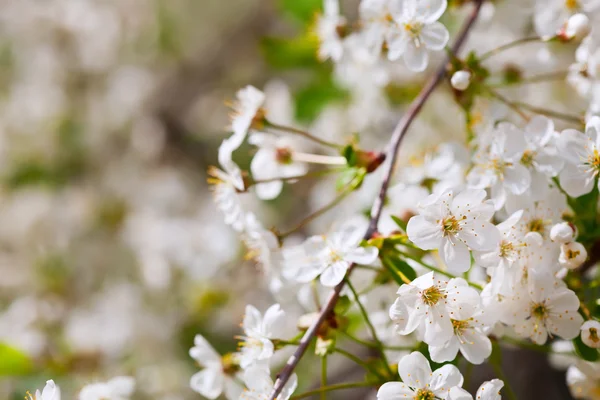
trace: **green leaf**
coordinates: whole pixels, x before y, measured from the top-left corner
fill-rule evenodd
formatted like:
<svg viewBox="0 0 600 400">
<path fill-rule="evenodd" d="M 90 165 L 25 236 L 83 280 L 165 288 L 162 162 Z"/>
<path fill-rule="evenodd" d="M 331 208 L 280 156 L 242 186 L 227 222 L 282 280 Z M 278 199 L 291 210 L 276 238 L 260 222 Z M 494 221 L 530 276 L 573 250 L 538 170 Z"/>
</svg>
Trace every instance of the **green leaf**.
<svg viewBox="0 0 600 400">
<path fill-rule="evenodd" d="M 318 76 L 309 84 L 295 93 L 295 105 L 296 109 L 295 116 L 298 121 L 309 123 L 315 120 L 325 107 L 332 103 L 341 103 L 345 101 L 349 98 L 349 93 L 345 90 L 339 87 L 334 83 L 329 75 L 325 76 Z"/>
<path fill-rule="evenodd" d="M 348 296 L 340 296 L 339 299 L 336 304 L 334 309 L 334 313 L 337 315 L 344 315 L 352 305 L 352 301 L 350 300 Z"/>
<path fill-rule="evenodd" d="M 342 156 L 347 160 L 347 164 L 352 167 L 356 166 L 357 160 L 357 155 L 353 145 L 351 144 L 347 144 L 342 151 Z"/>
<path fill-rule="evenodd" d="M 587 361 L 593 362 L 598 360 L 600 358 L 598 350 L 589 347 L 584 344 L 579 335 L 573 341 L 574 346 L 577 354 L 582 358 Z"/>
<path fill-rule="evenodd" d="M 285 38 L 265 37 L 260 44 L 267 63 L 274 68 L 282 69 L 316 67 L 320 65 L 317 55 L 319 44 L 317 37 L 309 34 L 289 39 Z"/>
<path fill-rule="evenodd" d="M 398 217 L 397 216 L 391 215 L 392 220 L 402 229 L 402 231 L 406 232 L 407 226 L 407 222 L 404 221 Z"/>
<path fill-rule="evenodd" d="M 406 262 L 397 257 L 390 257 L 390 261 L 397 272 L 405 277 L 411 281 L 417 278 L 417 275 L 413 268 Z"/>
<path fill-rule="evenodd" d="M 313 21 L 316 14 L 322 12 L 322 0 L 279 0 L 280 8 L 287 14 L 298 21 L 307 24 Z"/>
<path fill-rule="evenodd" d="M 30 358 L 22 352 L 4 343 L 0 343 L 0 376 L 21 376 L 30 373 L 33 368 L 33 364 Z"/>
<path fill-rule="evenodd" d="M 598 191 L 597 184 L 594 184 L 594 189 L 589 193 L 577 198 L 568 197 L 568 203 L 574 214 L 574 223 L 576 224 L 579 231 L 579 241 L 583 242 L 594 239 L 597 228 L 597 209 L 599 192 Z"/>
<path fill-rule="evenodd" d="M 393 279 L 400 285 L 402 285 L 409 281 L 416 279 L 417 275 L 413 268 L 408 264 L 404 261 L 400 259 L 397 255 L 391 255 L 389 254 L 382 257 L 382 263 L 389 272 Z"/>
</svg>

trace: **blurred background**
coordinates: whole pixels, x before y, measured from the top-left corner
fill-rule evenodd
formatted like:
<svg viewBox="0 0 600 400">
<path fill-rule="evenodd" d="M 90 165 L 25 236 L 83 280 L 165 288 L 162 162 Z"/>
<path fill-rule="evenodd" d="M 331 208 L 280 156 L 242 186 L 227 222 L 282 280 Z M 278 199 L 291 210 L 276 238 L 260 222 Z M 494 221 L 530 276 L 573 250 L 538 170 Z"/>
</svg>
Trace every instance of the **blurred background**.
<svg viewBox="0 0 600 400">
<path fill-rule="evenodd" d="M 400 114 L 397 108 L 413 99 L 427 75 L 408 74 L 402 67 L 394 69 L 394 83 L 380 83 L 377 94 L 353 86 L 354 100 L 349 102 L 347 90 L 331 80 L 332 66 L 316 61 L 317 40 L 309 29 L 322 0 L 0 0 L 0 399 L 22 399 L 26 391 L 41 387 L 47 378 L 56 380 L 69 400 L 86 384 L 124 374 L 136 377 L 139 399 L 183 400 L 200 398 L 189 387 L 189 378 L 198 369 L 188 354 L 195 333 L 203 333 L 220 352 L 234 351 L 245 304 L 252 303 L 263 309 L 274 301 L 261 288 L 266 285 L 252 262 L 245 261 L 243 245 L 215 208 L 206 181 L 206 167 L 216 164 L 216 149 L 225 136 L 229 109 L 225 104 L 241 86 L 252 84 L 273 94 L 271 105 L 281 116 L 313 128 L 323 136 L 347 135 L 361 130 L 366 148 L 380 146 Z M 405 149 L 418 148 L 422 142 L 459 137 L 465 127 L 448 91 L 432 97 L 424 119 L 414 125 L 415 134 Z M 335 192 L 323 186 L 310 199 L 305 189 L 286 190 L 278 200 L 260 203 L 250 195 L 246 200 L 267 226 L 296 221 Z M 378 71 L 348 69 L 337 74 L 347 84 L 358 76 L 376 80 Z M 367 208 L 372 198 L 369 184 L 351 208 Z M 566 396 L 561 373 L 547 389 L 561 398 Z M 358 1 L 344 1 L 342 10 L 352 20 Z M 497 26 L 500 43 L 520 33 Z M 454 28 L 462 21 L 460 11 L 445 23 Z M 326 216 L 312 228 L 318 232 L 332 220 Z M 531 376 L 526 375 L 519 386 L 529 387 Z M 519 61 L 526 64 L 531 55 L 523 55 Z M 274 77 L 292 84 L 290 90 Z M 476 34 L 471 46 L 479 45 Z"/>
</svg>

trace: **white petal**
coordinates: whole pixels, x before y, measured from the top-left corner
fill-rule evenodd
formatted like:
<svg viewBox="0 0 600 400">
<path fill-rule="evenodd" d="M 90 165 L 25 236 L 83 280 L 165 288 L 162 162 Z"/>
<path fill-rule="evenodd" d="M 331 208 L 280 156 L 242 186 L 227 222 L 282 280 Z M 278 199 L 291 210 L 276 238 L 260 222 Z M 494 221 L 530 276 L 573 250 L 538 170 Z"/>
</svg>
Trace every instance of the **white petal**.
<svg viewBox="0 0 600 400">
<path fill-rule="evenodd" d="M 470 269 L 470 253 L 466 245 L 459 240 L 450 241 L 447 237 L 443 241 L 443 245 L 439 251 L 442 258 L 446 264 L 450 272 L 456 274 L 462 274 Z"/>
<path fill-rule="evenodd" d="M 447 0 L 428 0 L 424 1 L 419 1 L 417 4 L 419 12 L 423 19 L 426 24 L 430 24 L 438 20 L 442 16 L 445 11 L 447 7 Z"/>
<path fill-rule="evenodd" d="M 458 386 L 462 386 L 463 378 L 460 372 L 456 366 L 449 364 L 447 364 L 433 372 L 433 374 L 430 385 L 432 391 L 439 397 L 444 398 L 448 391 L 453 387 Z"/>
<path fill-rule="evenodd" d="M 193 375 L 190 380 L 190 388 L 208 399 L 215 399 L 223 392 L 223 381 L 224 377 L 220 370 L 216 368 L 207 368 Z"/>
<path fill-rule="evenodd" d="M 206 339 L 201 335 L 197 334 L 194 339 L 194 347 L 190 348 L 189 355 L 202 365 L 206 365 L 206 363 L 221 363 L 221 357 L 214 349 Z"/>
<path fill-rule="evenodd" d="M 576 197 L 589 193 L 593 189 L 595 180 L 592 172 L 588 173 L 582 171 L 572 164 L 566 164 L 559 176 L 560 185 L 569 196 Z"/>
<path fill-rule="evenodd" d="M 422 30 L 420 36 L 427 48 L 434 51 L 438 51 L 444 49 L 449 39 L 449 33 L 445 26 L 439 22 L 435 22 L 430 25 L 425 26 Z"/>
<path fill-rule="evenodd" d="M 504 387 L 504 382 L 498 379 L 492 379 L 494 380 L 484 382 L 477 391 L 476 396 L 477 400 L 501 400 L 500 390 Z"/>
<path fill-rule="evenodd" d="M 378 248 L 371 246 L 366 247 L 359 247 L 347 253 L 344 258 L 348 261 L 359 264 L 368 265 L 372 263 L 377 259 L 378 255 Z"/>
<path fill-rule="evenodd" d="M 399 361 L 398 368 L 399 375 L 404 383 L 413 388 L 424 388 L 430 381 L 432 372 L 428 361 L 422 353 L 418 352 L 413 352 L 410 354 L 405 356 Z"/>
<path fill-rule="evenodd" d="M 448 394 L 448 396 L 445 400 L 473 400 L 473 398 L 470 393 L 463 389 L 464 388 L 457 387 L 453 387 Z"/>
<path fill-rule="evenodd" d="M 430 250 L 439 248 L 442 237 L 442 230 L 440 225 L 434 223 L 425 217 L 418 214 L 410 219 L 407 225 L 407 233 L 410 240 L 423 250 Z"/>
<path fill-rule="evenodd" d="M 347 262 L 341 261 L 333 264 L 325 269 L 321 274 L 320 281 L 323 286 L 329 287 L 333 287 L 340 283 L 343 280 L 349 265 Z"/>
<path fill-rule="evenodd" d="M 387 382 L 382 385 L 379 389 L 377 393 L 377 400 L 405 400 L 411 398 L 413 398 L 415 394 L 413 390 L 404 383 L 400 382 Z"/>
<path fill-rule="evenodd" d="M 530 187 L 531 181 L 531 176 L 529 170 L 524 166 L 520 164 L 515 164 L 510 167 L 506 167 L 504 171 L 504 186 L 514 194 L 522 194 Z"/>
<path fill-rule="evenodd" d="M 490 251 L 495 249 L 501 240 L 500 233 L 496 226 L 495 226 L 489 222 L 476 219 L 469 222 L 461 226 L 462 229 L 457 236 L 472 250 L 483 251 Z"/>
<path fill-rule="evenodd" d="M 439 346 L 429 346 L 429 351 L 431 358 L 431 360 L 438 363 L 442 363 L 454 360 L 459 350 L 459 343 L 458 338 L 454 337 L 444 344 Z"/>
<path fill-rule="evenodd" d="M 409 42 L 403 54 L 403 58 L 406 65 L 409 70 L 416 72 L 420 72 L 425 70 L 428 64 L 429 56 L 426 48 L 424 45 L 416 46 L 414 42 Z"/>
<path fill-rule="evenodd" d="M 453 330 L 449 315 L 447 313 L 443 305 L 437 303 L 437 305 L 430 307 L 425 324 L 425 331 L 424 340 L 427 344 L 437 346 L 445 343 L 453 337 Z"/>
<path fill-rule="evenodd" d="M 478 365 L 483 363 L 485 359 L 491 355 L 492 347 L 490 339 L 484 334 L 473 329 L 467 329 L 463 334 L 460 341 L 460 350 L 463 355 L 470 363 Z"/>
</svg>

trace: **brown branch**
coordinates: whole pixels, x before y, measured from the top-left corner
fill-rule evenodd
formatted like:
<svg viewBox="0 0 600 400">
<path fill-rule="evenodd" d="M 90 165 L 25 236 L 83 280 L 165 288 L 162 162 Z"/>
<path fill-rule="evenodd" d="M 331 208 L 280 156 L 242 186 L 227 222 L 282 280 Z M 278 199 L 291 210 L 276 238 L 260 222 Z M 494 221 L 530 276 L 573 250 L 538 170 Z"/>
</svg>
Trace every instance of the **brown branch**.
<svg viewBox="0 0 600 400">
<path fill-rule="evenodd" d="M 390 161 L 377 198 L 372 208 L 370 224 L 363 238 L 368 239 L 377 231 L 377 226 L 380 218 L 391 179 L 397 160 L 399 148 L 405 134 L 429 97 L 446 74 L 446 68 L 450 60 L 448 56 L 438 69 L 435 75 L 431 78 L 396 126 L 387 147 L 387 157 Z M 319 317 L 306 332 L 294 354 L 290 358 L 279 374 L 274 386 L 274 389 L 270 396 L 270 400 L 275 400 L 287 382 L 321 326 L 330 315 L 344 286 L 344 280 L 334 288 L 320 312 Z M 478 15 L 484 0 L 475 0 L 476 5 L 460 32 L 452 48 L 452 54 L 456 54 L 464 42 Z M 347 272 L 347 278 L 352 271 L 355 265 L 351 265 Z"/>
</svg>

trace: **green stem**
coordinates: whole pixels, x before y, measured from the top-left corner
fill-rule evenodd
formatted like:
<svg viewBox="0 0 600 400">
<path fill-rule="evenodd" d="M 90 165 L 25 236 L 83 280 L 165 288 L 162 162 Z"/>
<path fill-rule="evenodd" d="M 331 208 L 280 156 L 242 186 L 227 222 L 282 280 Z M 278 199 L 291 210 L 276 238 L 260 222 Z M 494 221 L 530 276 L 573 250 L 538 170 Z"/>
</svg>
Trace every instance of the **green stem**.
<svg viewBox="0 0 600 400">
<path fill-rule="evenodd" d="M 280 125 L 268 121 L 264 124 L 268 127 L 277 130 L 282 131 L 301 136 L 318 143 L 325 146 L 340 150 L 343 146 L 333 143 L 327 141 L 317 137 L 303 130 L 291 127 Z"/>
<path fill-rule="evenodd" d="M 379 339 L 375 328 L 370 320 L 368 314 L 361 301 L 355 288 L 351 282 L 350 279 L 346 279 L 346 284 L 352 293 L 363 317 L 371 333 L 373 339 L 378 348 L 388 373 L 389 373 L 390 377 L 394 377 L 394 373 L 391 369 L 383 348 L 383 344 Z"/>
<path fill-rule="evenodd" d="M 400 254 L 404 257 L 412 260 L 418 263 L 424 267 L 432 271 L 446 276 L 450 278 L 457 278 L 456 276 L 447 272 L 432 266 L 409 254 L 408 253 L 400 252 Z M 467 281 L 469 285 L 479 290 L 483 290 L 483 287 L 481 285 L 468 281 Z"/>
<path fill-rule="evenodd" d="M 568 71 L 554 71 L 556 72 L 545 73 L 523 78 L 513 82 L 504 82 L 493 84 L 488 85 L 488 87 L 496 88 L 513 86 L 527 84 L 546 82 L 557 80 L 562 81 L 567 77 Z"/>
<path fill-rule="evenodd" d="M 342 330 L 338 331 L 347 338 L 363 346 L 370 348 L 378 349 L 380 347 L 375 343 L 366 341 L 359 338 L 349 333 Z"/>
<path fill-rule="evenodd" d="M 489 362 L 494 370 L 496 375 L 500 379 L 504 382 L 504 389 L 505 387 L 507 393 L 507 397 L 511 400 L 517 400 L 517 399 L 516 395 L 509 382 L 501 367 L 498 363 L 493 362 Z"/>
<path fill-rule="evenodd" d="M 297 400 L 309 397 L 317 394 L 324 393 L 332 391 L 363 387 L 370 387 L 375 386 L 371 383 L 365 382 L 355 382 L 353 383 L 344 383 L 331 385 L 308 391 L 304 393 L 291 397 L 291 400 Z"/>
<path fill-rule="evenodd" d="M 322 356 L 321 371 L 321 388 L 327 387 L 327 355 Z M 320 395 L 320 399 L 322 400 L 326 400 L 327 396 L 325 391 L 321 391 Z"/>
<path fill-rule="evenodd" d="M 384 382 L 388 381 L 389 379 L 383 376 L 372 366 L 368 364 L 356 356 L 340 348 L 336 347 L 333 351 L 349 359 L 366 370 L 370 372 L 376 376 Z"/>
<path fill-rule="evenodd" d="M 285 177 L 276 177 L 265 179 L 254 180 L 250 183 L 253 185 L 264 183 L 268 183 L 276 181 L 281 181 L 286 182 L 311 178 L 315 178 L 342 171 L 344 169 L 336 168 L 329 168 L 331 169 L 326 169 L 318 171 L 312 171 L 302 175 L 291 176 Z"/>
<path fill-rule="evenodd" d="M 536 36 L 534 37 L 528 37 L 519 39 L 500 46 L 483 54 L 479 57 L 479 61 L 482 62 L 487 59 L 504 51 L 523 44 L 542 40 L 540 37 Z"/>
<path fill-rule="evenodd" d="M 293 228 L 285 232 L 278 235 L 279 239 L 284 238 L 293 233 L 301 229 L 309 223 L 322 215 L 336 206 L 348 195 L 353 192 L 353 186 L 349 185 L 331 202 L 315 212 L 304 219 L 297 225 Z"/>
</svg>

